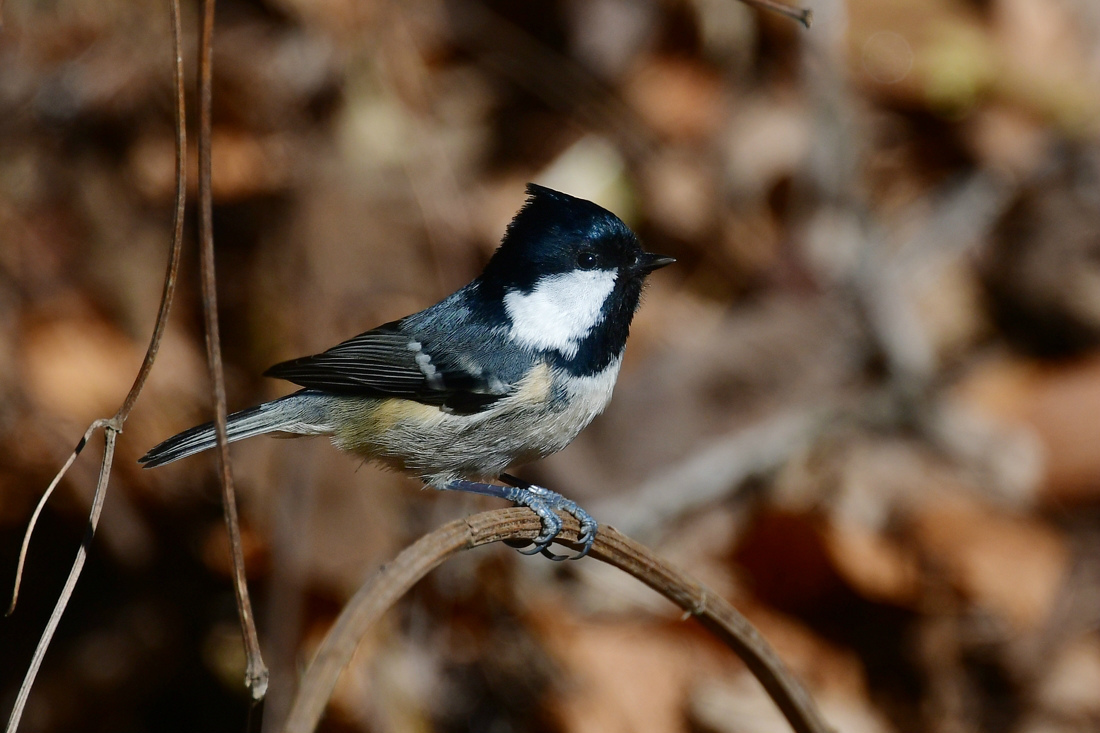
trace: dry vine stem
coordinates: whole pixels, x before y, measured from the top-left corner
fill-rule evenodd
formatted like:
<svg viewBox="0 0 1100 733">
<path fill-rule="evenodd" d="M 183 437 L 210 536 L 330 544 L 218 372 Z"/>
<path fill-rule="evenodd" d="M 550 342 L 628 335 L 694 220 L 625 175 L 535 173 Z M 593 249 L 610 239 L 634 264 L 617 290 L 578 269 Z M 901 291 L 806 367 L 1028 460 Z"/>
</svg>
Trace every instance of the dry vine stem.
<svg viewBox="0 0 1100 733">
<path fill-rule="evenodd" d="M 745 4 L 769 11 L 774 12 L 797 21 L 807 29 L 811 27 L 813 20 L 813 15 L 812 10 L 804 8 L 789 6 L 775 0 L 740 0 Z"/>
<path fill-rule="evenodd" d="M 263 661 L 247 585 L 226 430 L 227 408 L 218 323 L 212 217 L 211 162 L 212 102 L 212 40 L 214 28 L 215 0 L 204 0 L 199 52 L 200 101 L 198 146 L 199 164 L 200 262 L 207 358 L 214 393 L 215 413 L 216 450 L 225 520 L 230 541 L 234 586 L 247 660 L 245 681 L 255 702 L 263 700 L 268 687 L 269 673 Z"/>
<path fill-rule="evenodd" d="M 182 52 L 180 11 L 178 0 L 169 0 L 175 65 L 176 159 L 176 206 L 174 216 L 173 237 L 160 305 L 149 346 L 134 382 L 118 411 L 112 418 L 97 420 L 91 424 L 40 500 L 28 525 L 18 561 L 9 615 L 15 608 L 29 541 L 44 505 L 96 430 L 103 428 L 105 435 L 104 451 L 85 535 L 65 583 L 37 646 L 21 685 L 6 728 L 7 733 L 13 733 L 18 727 L 26 702 L 42 661 L 82 571 L 90 544 L 96 530 L 106 495 L 117 437 L 143 388 L 157 355 L 174 294 L 181 251 L 186 195 L 185 177 L 186 141 L 184 103 L 184 78 Z"/>
<path fill-rule="evenodd" d="M 431 570 L 460 551 L 503 540 L 532 540 L 541 530 L 540 520 L 530 509 L 515 508 L 482 513 L 450 523 L 415 542 L 369 580 L 351 599 L 322 643 L 304 677 L 284 727 L 284 733 L 311 733 L 318 725 L 339 676 L 349 662 L 360 640 L 383 613 Z M 692 615 L 740 656 L 798 733 L 826 733 L 830 731 L 810 697 L 755 628 L 727 602 L 684 573 L 660 559 L 649 550 L 609 527 L 601 527 L 589 556 L 608 563 L 632 575 Z M 569 545 L 576 541 L 578 526 L 575 519 L 562 515 L 565 520 L 564 538 Z"/>
</svg>

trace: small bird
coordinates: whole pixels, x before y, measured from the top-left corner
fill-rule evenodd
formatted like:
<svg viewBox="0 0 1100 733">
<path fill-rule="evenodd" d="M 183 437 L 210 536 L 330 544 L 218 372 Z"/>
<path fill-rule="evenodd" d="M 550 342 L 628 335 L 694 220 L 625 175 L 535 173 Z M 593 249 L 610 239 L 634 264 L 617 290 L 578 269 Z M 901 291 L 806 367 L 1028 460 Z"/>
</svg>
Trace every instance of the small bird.
<svg viewBox="0 0 1100 733">
<path fill-rule="evenodd" d="M 498 497 L 535 510 L 542 528 L 527 554 L 541 553 L 556 560 L 568 559 L 547 549 L 563 528 L 558 509 L 577 517 L 581 527 L 579 559 L 590 550 L 599 525 L 581 507 L 559 494 L 503 473 L 507 467 L 539 459 L 564 449 L 609 404 L 646 275 L 675 259 L 643 251 L 635 234 L 617 217 L 594 203 L 529 183 L 526 202 L 507 228 L 500 245 L 476 280 L 429 308 L 362 333 L 321 353 L 277 364 L 264 373 L 303 387 L 296 393 L 231 414 L 227 422 L 228 440 L 233 441 L 268 433 L 296 436 L 327 435 L 338 448 L 415 475 L 431 487 Z M 139 460 L 149 469 L 214 447 L 214 423 L 205 423 L 163 441 Z"/>
</svg>

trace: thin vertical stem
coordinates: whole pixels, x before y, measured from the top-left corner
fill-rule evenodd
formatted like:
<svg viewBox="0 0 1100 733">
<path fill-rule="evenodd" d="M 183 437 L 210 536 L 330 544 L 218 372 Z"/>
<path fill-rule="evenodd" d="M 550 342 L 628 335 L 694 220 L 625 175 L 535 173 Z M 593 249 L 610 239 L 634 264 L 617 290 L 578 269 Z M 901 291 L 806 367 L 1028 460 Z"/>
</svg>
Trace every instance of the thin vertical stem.
<svg viewBox="0 0 1100 733">
<path fill-rule="evenodd" d="M 268 686 L 268 671 L 262 659 L 245 573 L 236 501 L 229 457 L 226 427 L 227 412 L 218 320 L 213 240 L 211 175 L 212 97 L 212 42 L 214 27 L 215 0 L 204 0 L 199 50 L 200 105 L 199 112 L 200 123 L 198 144 L 199 162 L 200 265 L 206 335 L 206 348 L 215 401 L 215 425 L 217 441 L 217 459 L 223 495 L 224 514 L 230 541 L 235 591 L 247 658 L 246 683 L 255 701 L 263 700 Z"/>
<path fill-rule="evenodd" d="M 116 414 L 115 419 L 120 425 L 125 422 L 143 388 L 157 356 L 169 313 L 173 302 L 182 248 L 184 219 L 186 203 L 186 148 L 185 91 L 179 0 L 170 0 L 174 57 L 175 108 L 176 120 L 176 206 L 174 214 L 173 239 L 158 312 L 150 342 L 142 364 L 130 390 Z"/>
</svg>

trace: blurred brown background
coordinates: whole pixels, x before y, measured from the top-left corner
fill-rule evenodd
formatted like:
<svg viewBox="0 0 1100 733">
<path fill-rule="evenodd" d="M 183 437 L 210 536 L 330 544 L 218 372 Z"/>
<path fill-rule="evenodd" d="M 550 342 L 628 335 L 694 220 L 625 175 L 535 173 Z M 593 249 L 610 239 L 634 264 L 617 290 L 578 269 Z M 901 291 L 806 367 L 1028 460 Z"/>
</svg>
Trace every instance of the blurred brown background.
<svg viewBox="0 0 1100 733">
<path fill-rule="evenodd" d="M 729 0 L 563 0 L 559 2 L 319 0 L 220 0 L 215 44 L 214 213 L 230 408 L 239 408 L 290 390 L 259 376 L 272 362 L 303 355 L 434 302 L 478 273 L 532 180 L 598 201 L 622 216 L 652 249 L 680 260 L 651 278 L 612 406 L 572 447 L 522 474 L 579 500 L 601 520 L 654 546 L 743 609 L 807 683 L 838 730 L 853 733 L 1100 731 L 1100 6 L 1093 0 L 815 0 L 812 31 Z M 0 41 L 0 576 L 6 589 L 32 506 L 89 421 L 115 411 L 137 368 L 155 315 L 171 228 L 173 158 L 170 36 L 166 3 L 6 0 Z M 786 729 L 769 701 L 733 655 L 637 582 L 589 560 L 559 566 L 497 546 L 465 554 L 420 584 L 364 643 L 330 707 L 325 731 L 748 733 Z M 241 731 L 245 721 L 242 658 L 212 456 L 142 472 L 134 461 L 155 442 L 210 416 L 191 222 L 180 291 L 158 364 L 120 442 L 106 513 L 86 571 L 31 697 L 23 731 Z M 432 492 L 338 453 L 324 442 L 260 439 L 233 447 L 252 587 L 272 681 L 266 724 L 278 724 L 297 675 L 350 592 L 405 544 L 447 520 L 499 504 Z M 101 439 L 83 457 L 47 508 L 32 545 L 20 609 L 0 624 L 0 710 L 5 716 L 83 531 Z M 189 68 L 194 57 L 198 6 L 184 4 Z"/>
</svg>

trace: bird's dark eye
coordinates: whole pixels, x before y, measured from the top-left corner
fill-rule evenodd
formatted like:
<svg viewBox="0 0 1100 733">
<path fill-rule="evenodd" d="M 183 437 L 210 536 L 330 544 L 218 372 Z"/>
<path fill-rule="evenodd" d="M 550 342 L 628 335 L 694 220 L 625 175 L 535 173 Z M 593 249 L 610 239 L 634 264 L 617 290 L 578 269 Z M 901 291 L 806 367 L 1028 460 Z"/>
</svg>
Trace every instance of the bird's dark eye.
<svg viewBox="0 0 1100 733">
<path fill-rule="evenodd" d="M 587 270 L 594 269 L 598 263 L 598 256 L 593 252 L 585 250 L 578 254 L 576 260 L 577 265 L 580 269 Z"/>
</svg>

